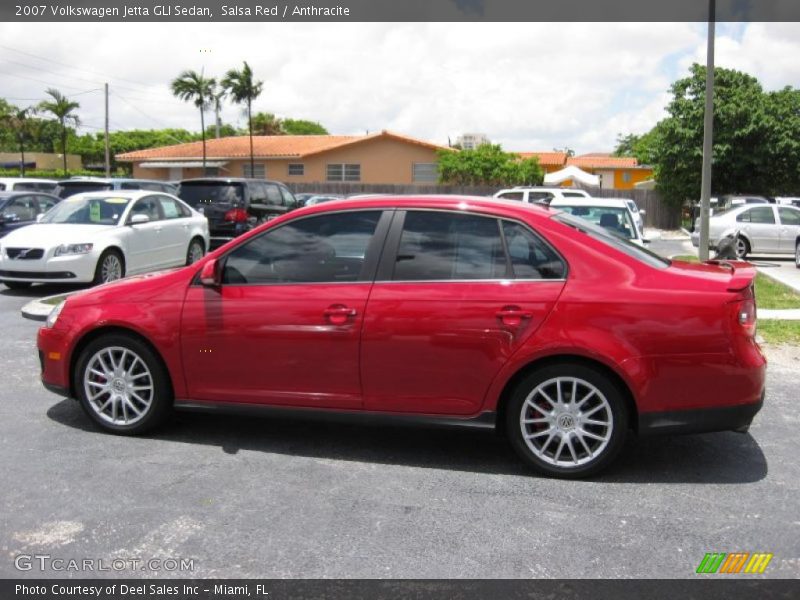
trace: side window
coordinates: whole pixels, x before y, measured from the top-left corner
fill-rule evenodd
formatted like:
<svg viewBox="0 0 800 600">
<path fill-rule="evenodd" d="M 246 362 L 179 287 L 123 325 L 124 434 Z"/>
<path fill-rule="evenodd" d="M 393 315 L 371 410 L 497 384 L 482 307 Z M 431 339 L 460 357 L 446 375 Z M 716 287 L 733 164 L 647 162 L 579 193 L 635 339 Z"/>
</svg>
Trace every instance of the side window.
<svg viewBox="0 0 800 600">
<path fill-rule="evenodd" d="M 143 214 L 148 216 L 150 221 L 156 221 L 161 220 L 159 201 L 157 197 L 153 196 L 147 196 L 136 201 L 131 210 L 128 221 L 136 214 Z"/>
<path fill-rule="evenodd" d="M 793 209 L 780 207 L 782 208 L 778 208 L 779 215 L 782 225 L 789 225 L 800 226 L 800 211 Z"/>
<path fill-rule="evenodd" d="M 138 190 L 143 189 L 148 190 L 152 190 L 152 188 L 146 186 L 147 184 L 136 182 L 122 182 L 120 185 L 120 189 L 127 190 Z"/>
<path fill-rule="evenodd" d="M 321 283 L 328 282 L 354 282 L 364 279 L 362 274 L 367 249 L 381 215 L 381 211 L 356 211 L 322 215 L 296 220 L 266 232 L 238 247 L 227 256 L 223 271 L 223 283 L 232 284 Z"/>
<path fill-rule="evenodd" d="M 38 212 L 43 213 L 47 211 L 51 208 L 56 204 L 56 199 L 41 195 L 36 197 L 38 205 Z"/>
<path fill-rule="evenodd" d="M 521 201 L 524 199 L 524 192 L 506 192 L 499 195 L 498 197 L 502 199 L 508 200 L 512 200 Z"/>
<path fill-rule="evenodd" d="M 738 222 L 751 222 L 750 213 L 750 211 L 743 211 L 743 212 L 737 215 L 736 220 Z"/>
<path fill-rule="evenodd" d="M 774 212 L 771 206 L 763 206 L 750 209 L 748 212 L 750 213 L 750 220 L 752 223 L 767 224 L 774 224 L 775 222 Z"/>
<path fill-rule="evenodd" d="M 178 202 L 171 198 L 165 197 L 160 197 L 159 200 L 164 217 L 164 219 L 176 219 L 185 217 L 184 211 Z"/>
<path fill-rule="evenodd" d="M 248 184 L 250 195 L 250 202 L 256 204 L 266 204 L 266 184 L 258 182 L 252 182 Z"/>
<path fill-rule="evenodd" d="M 539 237 L 526 227 L 516 222 L 503 221 L 503 231 L 515 279 L 564 279 L 566 272 L 566 265 L 557 253 Z"/>
<path fill-rule="evenodd" d="M 506 263 L 498 221 L 493 218 L 445 212 L 411 211 L 406 214 L 392 279 L 403 281 L 434 280 L 464 280 L 499 279 L 506 276 Z"/>
<path fill-rule="evenodd" d="M 286 188 L 281 186 L 280 191 L 283 198 L 283 204 L 286 206 L 292 207 L 296 205 L 296 201 L 294 197 L 290 191 Z"/>
<path fill-rule="evenodd" d="M 547 192 L 539 192 L 533 191 L 529 192 L 529 196 L 528 201 L 532 203 L 537 202 L 545 202 L 549 203 L 554 197 L 554 194 Z"/>
<path fill-rule="evenodd" d="M 277 185 L 273 184 L 266 184 L 266 203 L 272 205 L 282 205 L 283 201 L 280 190 Z"/>
</svg>

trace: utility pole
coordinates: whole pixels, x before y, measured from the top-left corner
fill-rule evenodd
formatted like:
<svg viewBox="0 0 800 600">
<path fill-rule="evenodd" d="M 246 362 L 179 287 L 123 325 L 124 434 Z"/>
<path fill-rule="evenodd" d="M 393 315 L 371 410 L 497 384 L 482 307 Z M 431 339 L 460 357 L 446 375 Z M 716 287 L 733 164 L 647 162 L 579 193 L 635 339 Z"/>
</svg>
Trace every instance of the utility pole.
<svg viewBox="0 0 800 600">
<path fill-rule="evenodd" d="M 700 261 L 709 260 L 709 229 L 713 142 L 713 119 L 714 109 L 713 102 L 714 80 L 714 52 L 715 30 L 715 0 L 709 0 L 709 14 L 707 44 L 707 63 L 705 99 L 703 149 L 702 162 L 699 255 Z"/>
<path fill-rule="evenodd" d="M 110 163 L 109 127 L 109 88 L 108 83 L 104 83 L 105 101 L 105 122 L 104 126 L 105 140 L 105 173 L 106 177 L 110 177 L 111 172 Z"/>
</svg>

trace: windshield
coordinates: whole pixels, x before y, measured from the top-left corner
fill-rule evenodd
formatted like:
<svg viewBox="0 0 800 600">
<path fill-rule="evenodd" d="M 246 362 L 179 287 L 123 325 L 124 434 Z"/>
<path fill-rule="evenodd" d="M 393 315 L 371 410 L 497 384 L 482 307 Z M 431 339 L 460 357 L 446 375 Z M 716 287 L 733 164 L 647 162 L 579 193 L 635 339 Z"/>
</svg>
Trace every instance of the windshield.
<svg viewBox="0 0 800 600">
<path fill-rule="evenodd" d="M 177 196 L 194 208 L 198 208 L 207 205 L 229 205 L 231 206 L 243 204 L 244 196 L 244 191 L 242 183 L 220 181 L 222 182 L 199 182 L 195 183 L 191 182 L 181 183 L 178 190 Z"/>
<path fill-rule="evenodd" d="M 653 267 L 662 269 L 668 267 L 672 262 L 638 245 L 610 233 L 604 228 L 593 224 L 583 219 L 567 213 L 560 213 L 552 217 L 556 220 L 580 231 L 624 253 L 629 256 Z"/>
<path fill-rule="evenodd" d="M 627 208 L 617 207 L 606 207 L 581 205 L 577 206 L 559 205 L 557 208 L 588 221 L 603 228 L 617 236 L 628 240 L 637 238 L 636 229 L 631 220 L 630 212 Z"/>
<path fill-rule="evenodd" d="M 70 224 L 117 225 L 126 207 L 130 200 L 126 198 L 114 197 L 79 197 L 73 196 L 57 204 L 42 217 L 40 223 Z"/>
<path fill-rule="evenodd" d="M 71 181 L 59 182 L 55 192 L 60 198 L 66 198 L 75 194 L 86 192 L 102 191 L 111 190 L 112 186 L 111 184 L 99 182 Z"/>
</svg>

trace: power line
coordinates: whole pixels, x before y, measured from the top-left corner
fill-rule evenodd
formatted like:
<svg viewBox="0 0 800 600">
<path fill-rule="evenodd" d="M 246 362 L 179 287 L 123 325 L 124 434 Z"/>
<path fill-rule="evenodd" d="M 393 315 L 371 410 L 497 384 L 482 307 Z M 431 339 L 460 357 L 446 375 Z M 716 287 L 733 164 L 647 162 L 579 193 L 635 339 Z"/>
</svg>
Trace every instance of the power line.
<svg viewBox="0 0 800 600">
<path fill-rule="evenodd" d="M 0 71 L 0 74 L 18 78 L 25 79 L 45 84 L 45 85 L 52 86 L 53 84 L 49 82 L 39 79 L 17 74 Z M 64 84 L 59 84 L 58 87 L 71 89 L 80 90 L 81 88 Z"/>
<path fill-rule="evenodd" d="M 163 129 L 171 129 L 174 127 L 170 127 L 159 121 L 155 119 L 150 115 L 141 110 L 136 106 L 117 93 L 111 94 L 121 100 L 135 110 L 156 124 Z M 185 141 L 179 139 L 167 134 L 167 137 L 170 137 L 178 143 L 185 143 Z"/>
</svg>

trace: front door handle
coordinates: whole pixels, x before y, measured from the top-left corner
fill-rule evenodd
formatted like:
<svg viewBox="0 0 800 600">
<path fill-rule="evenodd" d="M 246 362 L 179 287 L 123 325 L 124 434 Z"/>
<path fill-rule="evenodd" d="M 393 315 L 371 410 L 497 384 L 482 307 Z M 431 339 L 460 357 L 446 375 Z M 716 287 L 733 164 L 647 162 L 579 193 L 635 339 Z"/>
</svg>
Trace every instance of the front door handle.
<svg viewBox="0 0 800 600">
<path fill-rule="evenodd" d="M 324 316 L 333 324 L 338 325 L 346 323 L 349 318 L 355 316 L 357 313 L 356 309 L 348 307 L 342 304 L 336 304 L 330 306 L 323 311 Z"/>
<path fill-rule="evenodd" d="M 532 312 L 523 310 L 517 306 L 506 306 L 502 309 L 496 312 L 496 316 L 505 326 L 515 327 L 519 326 L 523 320 L 532 318 Z"/>
</svg>

